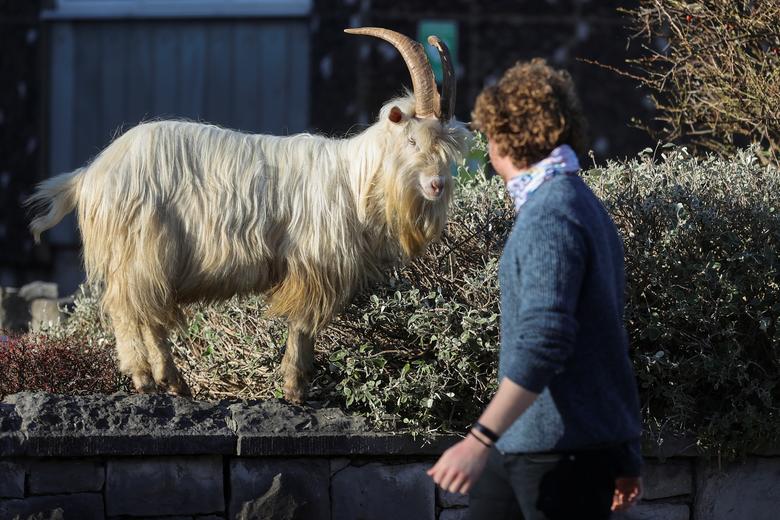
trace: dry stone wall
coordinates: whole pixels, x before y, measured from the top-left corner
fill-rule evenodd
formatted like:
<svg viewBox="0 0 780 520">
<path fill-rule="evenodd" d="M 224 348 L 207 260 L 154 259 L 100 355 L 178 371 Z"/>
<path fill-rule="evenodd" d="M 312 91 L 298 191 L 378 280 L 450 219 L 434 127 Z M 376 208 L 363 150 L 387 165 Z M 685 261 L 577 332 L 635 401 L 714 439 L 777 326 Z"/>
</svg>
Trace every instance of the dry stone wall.
<svg viewBox="0 0 780 520">
<path fill-rule="evenodd" d="M 251 402 L 201 402 L 161 395 L 59 396 L 41 393 L 19 393 L 0 401 L 0 520 L 20 519 L 133 520 L 297 519 L 314 520 L 386 519 L 465 520 L 469 498 L 437 490 L 424 472 L 455 438 L 424 439 L 369 431 L 363 421 L 331 408 L 302 408 L 275 401 Z M 769 451 L 741 462 L 721 465 L 694 454 L 686 442 L 647 447 L 645 473 L 646 491 L 643 501 L 630 512 L 616 516 L 617 520 L 774 519 L 780 503 L 780 457 Z"/>
</svg>

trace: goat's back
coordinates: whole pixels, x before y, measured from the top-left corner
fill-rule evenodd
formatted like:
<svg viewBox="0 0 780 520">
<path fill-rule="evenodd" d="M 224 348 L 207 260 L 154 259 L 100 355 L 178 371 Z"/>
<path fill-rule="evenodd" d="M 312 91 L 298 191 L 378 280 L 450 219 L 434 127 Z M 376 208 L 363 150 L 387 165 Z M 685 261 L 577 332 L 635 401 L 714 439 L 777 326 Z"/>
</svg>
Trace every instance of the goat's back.
<svg viewBox="0 0 780 520">
<path fill-rule="evenodd" d="M 91 281 L 105 284 L 105 303 L 119 306 L 128 301 L 133 312 L 170 307 L 171 302 L 224 298 L 239 293 L 267 290 L 283 278 L 291 261 L 321 266 L 343 255 L 354 255 L 356 217 L 347 182 L 324 138 L 303 135 L 284 138 L 244 134 L 208 125 L 187 122 L 165 121 L 139 125 L 118 138 L 86 168 L 77 204 L 87 272 Z"/>
</svg>

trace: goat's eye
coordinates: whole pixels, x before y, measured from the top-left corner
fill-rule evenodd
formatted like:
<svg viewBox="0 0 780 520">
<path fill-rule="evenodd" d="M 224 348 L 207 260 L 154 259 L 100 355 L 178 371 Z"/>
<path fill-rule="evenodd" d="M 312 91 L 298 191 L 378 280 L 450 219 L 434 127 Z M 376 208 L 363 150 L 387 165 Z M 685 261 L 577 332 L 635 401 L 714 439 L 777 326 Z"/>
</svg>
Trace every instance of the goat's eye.
<svg viewBox="0 0 780 520">
<path fill-rule="evenodd" d="M 413 137 L 409 137 L 408 140 L 409 144 L 413 146 L 416 146 L 416 141 Z"/>
</svg>

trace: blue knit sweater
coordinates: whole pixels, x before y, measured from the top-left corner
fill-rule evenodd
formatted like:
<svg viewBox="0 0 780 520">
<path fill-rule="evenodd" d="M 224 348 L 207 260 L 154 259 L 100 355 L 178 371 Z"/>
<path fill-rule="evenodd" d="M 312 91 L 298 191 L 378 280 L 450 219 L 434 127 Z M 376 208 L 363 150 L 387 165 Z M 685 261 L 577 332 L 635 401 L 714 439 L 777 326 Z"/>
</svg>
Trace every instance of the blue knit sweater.
<svg viewBox="0 0 780 520">
<path fill-rule="evenodd" d="M 639 475 L 641 463 L 639 440 L 641 425 L 636 382 L 628 352 L 627 335 L 623 323 L 625 278 L 622 244 L 614 224 L 598 199 L 578 176 L 559 175 L 543 183 L 522 207 L 504 249 L 499 270 L 501 297 L 501 342 L 499 379 L 506 377 L 540 396 L 504 434 L 496 446 L 504 453 L 526 453 L 613 447 L 621 453 L 622 466 L 619 470 L 623 476 Z"/>
</svg>

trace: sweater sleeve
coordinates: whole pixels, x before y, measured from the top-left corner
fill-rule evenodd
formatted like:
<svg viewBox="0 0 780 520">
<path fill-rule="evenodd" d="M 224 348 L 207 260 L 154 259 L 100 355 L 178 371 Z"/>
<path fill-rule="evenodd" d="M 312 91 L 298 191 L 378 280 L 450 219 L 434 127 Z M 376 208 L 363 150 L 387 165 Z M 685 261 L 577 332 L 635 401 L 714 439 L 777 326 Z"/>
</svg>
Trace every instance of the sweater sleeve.
<svg viewBox="0 0 780 520">
<path fill-rule="evenodd" d="M 617 461 L 617 472 L 619 477 L 637 477 L 641 476 L 643 463 L 641 451 L 640 438 L 625 442 L 621 446 L 621 451 L 620 456 Z"/>
<path fill-rule="evenodd" d="M 508 251 L 508 272 L 502 287 L 502 332 L 502 352 L 510 353 L 504 375 L 514 382 L 533 392 L 540 393 L 549 383 L 555 374 L 562 371 L 573 350 L 578 328 L 576 312 L 586 265 L 586 247 L 582 228 L 558 210 L 548 210 L 523 216 L 521 235 L 511 243 L 512 250 Z"/>
</svg>

